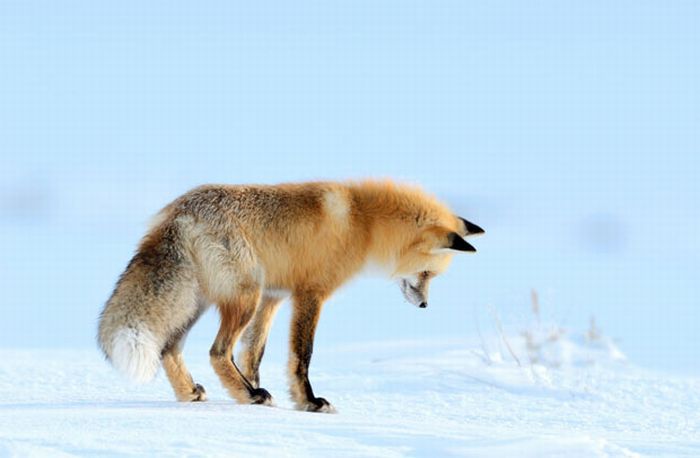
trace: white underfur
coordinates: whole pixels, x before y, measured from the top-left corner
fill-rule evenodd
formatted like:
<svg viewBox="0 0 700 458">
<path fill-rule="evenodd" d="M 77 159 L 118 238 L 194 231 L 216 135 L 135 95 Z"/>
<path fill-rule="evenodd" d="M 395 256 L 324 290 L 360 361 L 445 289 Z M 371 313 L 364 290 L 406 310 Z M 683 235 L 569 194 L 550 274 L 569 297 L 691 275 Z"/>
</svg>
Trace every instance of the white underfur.
<svg viewBox="0 0 700 458">
<path fill-rule="evenodd" d="M 378 262 L 375 260 L 369 259 L 362 268 L 359 273 L 360 276 L 377 277 L 381 277 L 390 279 L 395 277 L 394 274 L 395 267 L 392 265 L 388 266 Z"/>
<path fill-rule="evenodd" d="M 131 379 L 139 383 L 144 383 L 153 379 L 157 372 L 160 362 L 160 346 L 152 333 L 144 327 L 137 328 L 129 328 L 125 327 L 118 330 L 114 335 L 109 356 L 114 366 Z"/>
<path fill-rule="evenodd" d="M 284 299 L 288 298 L 291 294 L 292 293 L 288 290 L 279 288 L 266 288 L 264 291 L 264 295 L 267 296 L 279 299 Z"/>
<path fill-rule="evenodd" d="M 229 244 L 226 248 L 221 241 L 210 234 L 206 225 L 194 223 L 182 217 L 181 222 L 187 229 L 192 245 L 192 249 L 196 254 L 196 258 L 202 271 L 201 277 L 204 289 L 210 301 L 215 302 L 236 296 L 239 282 L 260 284 L 264 284 L 263 270 L 259 268 L 249 245 L 242 237 L 238 238 L 233 237 L 228 240 Z M 242 269 L 243 265 L 247 269 Z M 242 276 L 243 272 L 247 276 Z"/>
<path fill-rule="evenodd" d="M 338 220 L 347 220 L 349 215 L 350 207 L 346 197 L 336 191 L 327 191 L 324 196 L 324 206 L 329 215 Z"/>
</svg>

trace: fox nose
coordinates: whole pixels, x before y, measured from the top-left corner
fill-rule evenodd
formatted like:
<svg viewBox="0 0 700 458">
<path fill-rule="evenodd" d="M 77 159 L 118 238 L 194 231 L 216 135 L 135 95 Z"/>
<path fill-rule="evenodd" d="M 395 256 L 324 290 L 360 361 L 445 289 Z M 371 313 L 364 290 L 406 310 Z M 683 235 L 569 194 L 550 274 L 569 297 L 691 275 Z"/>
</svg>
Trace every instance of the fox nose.
<svg viewBox="0 0 700 458">
<path fill-rule="evenodd" d="M 426 308 L 427 306 L 427 302 L 422 302 L 419 304 L 419 308 Z"/>
</svg>

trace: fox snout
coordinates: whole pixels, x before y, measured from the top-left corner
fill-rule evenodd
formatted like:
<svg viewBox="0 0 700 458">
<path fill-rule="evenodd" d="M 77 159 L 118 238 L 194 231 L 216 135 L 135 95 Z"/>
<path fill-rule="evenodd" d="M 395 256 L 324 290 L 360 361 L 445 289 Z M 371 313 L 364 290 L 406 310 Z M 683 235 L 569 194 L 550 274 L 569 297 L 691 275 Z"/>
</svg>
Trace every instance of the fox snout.
<svg viewBox="0 0 700 458">
<path fill-rule="evenodd" d="M 400 285 L 402 293 L 407 301 L 420 308 L 427 308 L 427 282 L 417 281 L 415 285 L 408 279 L 401 279 Z"/>
</svg>

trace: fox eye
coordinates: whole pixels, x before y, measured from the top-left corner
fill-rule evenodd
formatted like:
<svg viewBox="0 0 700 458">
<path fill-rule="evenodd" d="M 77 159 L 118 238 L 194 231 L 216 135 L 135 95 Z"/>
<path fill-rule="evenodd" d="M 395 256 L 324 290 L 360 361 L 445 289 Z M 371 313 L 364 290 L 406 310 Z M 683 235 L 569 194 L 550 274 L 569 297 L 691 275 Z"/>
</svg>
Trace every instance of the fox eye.
<svg viewBox="0 0 700 458">
<path fill-rule="evenodd" d="M 420 273 L 420 277 L 423 279 L 428 279 L 434 276 L 434 275 L 432 272 L 428 271 L 424 271 Z"/>
</svg>

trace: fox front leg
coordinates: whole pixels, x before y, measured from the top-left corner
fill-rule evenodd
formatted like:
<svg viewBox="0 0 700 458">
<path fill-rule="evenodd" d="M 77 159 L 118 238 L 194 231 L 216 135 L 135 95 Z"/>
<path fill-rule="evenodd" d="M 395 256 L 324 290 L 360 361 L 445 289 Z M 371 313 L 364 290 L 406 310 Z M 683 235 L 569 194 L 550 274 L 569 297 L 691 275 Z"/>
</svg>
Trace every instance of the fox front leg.
<svg viewBox="0 0 700 458">
<path fill-rule="evenodd" d="M 314 395 L 308 376 L 309 366 L 313 350 L 313 342 L 316 328 L 322 305 L 322 300 L 312 295 L 295 295 L 293 302 L 293 312 L 290 336 L 290 358 L 289 363 L 290 393 L 297 409 L 307 411 L 331 413 L 335 411 L 334 407 L 325 399 Z"/>
<path fill-rule="evenodd" d="M 244 332 L 242 340 L 245 345 L 244 349 L 240 355 L 240 368 L 244 376 L 251 384 L 255 388 L 260 388 L 259 373 L 259 368 L 265 349 L 266 342 L 273 319 L 279 308 L 282 299 L 274 296 L 263 296 L 251 321 Z"/>
</svg>

